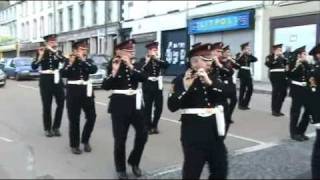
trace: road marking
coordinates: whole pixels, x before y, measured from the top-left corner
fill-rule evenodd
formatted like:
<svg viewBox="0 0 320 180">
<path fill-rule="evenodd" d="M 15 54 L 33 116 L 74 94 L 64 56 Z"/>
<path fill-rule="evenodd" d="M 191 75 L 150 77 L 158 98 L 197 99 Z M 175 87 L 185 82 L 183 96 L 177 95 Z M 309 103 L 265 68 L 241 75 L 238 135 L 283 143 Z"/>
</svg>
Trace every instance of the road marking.
<svg viewBox="0 0 320 180">
<path fill-rule="evenodd" d="M 276 146 L 280 145 L 276 143 L 263 143 L 265 144 L 260 144 L 258 145 L 245 148 L 237 150 L 235 150 L 234 154 L 235 156 L 244 154 L 258 151 L 270 148 Z"/>
<path fill-rule="evenodd" d="M 96 101 L 95 103 L 102 106 L 107 106 L 107 104 L 105 103 Z"/>
<path fill-rule="evenodd" d="M 315 134 L 317 133 L 313 132 L 306 135 L 307 136 L 310 138 L 315 137 L 317 135 Z"/>
<path fill-rule="evenodd" d="M 36 91 L 40 90 L 38 89 L 40 88 L 36 88 L 31 86 L 19 84 L 16 86 L 29 89 Z"/>
<path fill-rule="evenodd" d="M 3 137 L 0 137 L 1 140 L 8 142 L 13 142 L 13 140 Z"/>
<path fill-rule="evenodd" d="M 227 136 L 232 137 L 239 139 L 240 139 L 251 142 L 261 145 L 263 145 L 267 144 L 267 143 L 257 140 L 254 139 L 241 136 L 232 134 L 230 133 L 228 133 Z M 161 119 L 167 121 L 172 122 L 177 124 L 181 124 L 181 122 L 176 120 L 168 119 L 170 118 L 161 117 Z"/>
</svg>

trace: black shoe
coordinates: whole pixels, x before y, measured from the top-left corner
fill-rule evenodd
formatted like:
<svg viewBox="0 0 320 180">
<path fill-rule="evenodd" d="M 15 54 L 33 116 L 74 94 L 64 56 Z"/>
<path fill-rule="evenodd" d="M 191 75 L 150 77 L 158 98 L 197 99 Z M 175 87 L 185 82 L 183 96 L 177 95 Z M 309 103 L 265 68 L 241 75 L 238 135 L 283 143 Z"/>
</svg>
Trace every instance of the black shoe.
<svg viewBox="0 0 320 180">
<path fill-rule="evenodd" d="M 304 138 L 300 135 L 294 135 L 290 138 L 296 141 L 302 142 L 303 140 L 304 142 Z"/>
<path fill-rule="evenodd" d="M 301 135 L 301 137 L 302 137 L 304 141 L 308 141 L 310 138 L 309 137 L 305 135 Z"/>
<path fill-rule="evenodd" d="M 153 134 L 159 134 L 160 133 L 158 129 L 159 128 L 153 128 L 152 130 Z"/>
<path fill-rule="evenodd" d="M 53 136 L 60 137 L 61 135 L 60 131 L 58 130 L 60 129 L 54 129 L 52 133 L 53 133 Z"/>
<path fill-rule="evenodd" d="M 246 107 L 245 105 L 244 110 L 250 110 L 250 109 L 247 105 Z"/>
<path fill-rule="evenodd" d="M 71 148 L 71 152 L 74 154 L 78 155 L 82 154 L 82 152 L 78 147 L 76 148 Z"/>
<path fill-rule="evenodd" d="M 272 112 L 272 115 L 276 117 L 280 117 L 281 115 L 281 114 L 276 112 Z"/>
<path fill-rule="evenodd" d="M 53 135 L 52 131 L 48 130 L 46 131 L 45 132 L 45 136 L 48 137 L 53 137 Z"/>
<path fill-rule="evenodd" d="M 128 176 L 126 172 L 125 171 L 123 172 L 117 172 L 118 179 L 128 179 Z"/>
<path fill-rule="evenodd" d="M 285 116 L 285 114 L 281 112 L 280 113 L 279 112 L 280 116 Z"/>
<path fill-rule="evenodd" d="M 87 152 L 91 152 L 92 150 L 92 149 L 89 143 L 85 143 L 87 144 L 84 144 L 84 151 Z"/>
<path fill-rule="evenodd" d="M 148 132 L 149 135 L 155 134 L 153 132 L 153 129 L 149 129 Z"/>
<path fill-rule="evenodd" d="M 240 105 L 239 104 L 238 109 L 243 110 L 244 110 L 246 109 L 242 106 Z"/>
<path fill-rule="evenodd" d="M 135 165 L 131 165 L 133 174 L 137 177 L 141 177 L 142 176 L 142 172 L 140 168 L 139 167 Z"/>
</svg>

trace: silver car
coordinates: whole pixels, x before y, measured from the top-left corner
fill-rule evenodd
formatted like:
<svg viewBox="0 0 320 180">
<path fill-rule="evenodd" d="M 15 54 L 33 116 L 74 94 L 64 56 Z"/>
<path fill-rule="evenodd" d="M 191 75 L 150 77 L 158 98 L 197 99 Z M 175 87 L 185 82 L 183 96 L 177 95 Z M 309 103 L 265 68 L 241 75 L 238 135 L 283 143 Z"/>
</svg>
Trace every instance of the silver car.
<svg viewBox="0 0 320 180">
<path fill-rule="evenodd" d="M 96 73 L 90 75 L 90 79 L 93 83 L 93 86 L 97 88 L 101 88 L 103 81 L 106 76 L 106 72 L 107 58 L 108 60 L 107 56 L 103 55 L 92 55 L 88 57 L 93 60 L 95 65 L 97 65 L 98 69 Z"/>
</svg>

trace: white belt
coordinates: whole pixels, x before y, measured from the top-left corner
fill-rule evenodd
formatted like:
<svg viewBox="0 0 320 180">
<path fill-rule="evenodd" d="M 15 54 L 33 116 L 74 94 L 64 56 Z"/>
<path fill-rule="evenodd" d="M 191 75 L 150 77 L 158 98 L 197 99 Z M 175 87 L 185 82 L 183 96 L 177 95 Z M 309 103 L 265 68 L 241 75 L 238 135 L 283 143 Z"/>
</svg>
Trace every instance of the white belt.
<svg viewBox="0 0 320 180">
<path fill-rule="evenodd" d="M 136 108 L 137 110 L 141 110 L 142 102 L 143 101 L 142 96 L 142 90 L 140 89 L 134 90 L 128 89 L 130 90 L 114 90 L 113 89 L 112 94 L 121 94 L 129 96 L 136 95 Z"/>
<path fill-rule="evenodd" d="M 313 125 L 318 129 L 320 129 L 320 123 L 318 123 L 316 124 Z"/>
<path fill-rule="evenodd" d="M 68 81 L 67 84 L 74 85 L 86 85 L 87 87 L 87 96 L 90 97 L 92 96 L 93 88 L 91 80 L 86 81 L 82 80 L 75 80 L 73 81 Z"/>
<path fill-rule="evenodd" d="M 270 72 L 285 72 L 285 69 L 271 69 Z"/>
<path fill-rule="evenodd" d="M 240 68 L 246 70 L 251 70 L 250 67 L 245 66 L 241 66 Z"/>
<path fill-rule="evenodd" d="M 305 82 L 293 81 L 292 79 L 291 83 L 295 85 L 302 86 L 304 87 L 307 86 L 307 83 Z"/>
<path fill-rule="evenodd" d="M 57 84 L 59 83 L 60 79 L 60 73 L 58 69 L 54 70 L 43 70 L 39 72 L 42 74 L 53 74 L 54 76 L 54 83 Z"/>
<path fill-rule="evenodd" d="M 229 82 L 230 81 L 226 80 L 225 79 L 224 84 L 229 84 Z"/>
<path fill-rule="evenodd" d="M 225 121 L 224 110 L 223 106 L 220 105 L 214 108 L 194 108 L 182 109 L 182 114 L 192 114 L 197 115 L 201 117 L 208 117 L 213 115 L 214 113 L 216 117 L 216 121 L 218 133 L 221 136 L 225 136 Z"/>
<path fill-rule="evenodd" d="M 158 81 L 158 86 L 159 90 L 162 90 L 163 88 L 163 76 L 159 76 L 157 77 L 148 77 L 148 80 L 153 81 L 153 82 Z"/>
</svg>

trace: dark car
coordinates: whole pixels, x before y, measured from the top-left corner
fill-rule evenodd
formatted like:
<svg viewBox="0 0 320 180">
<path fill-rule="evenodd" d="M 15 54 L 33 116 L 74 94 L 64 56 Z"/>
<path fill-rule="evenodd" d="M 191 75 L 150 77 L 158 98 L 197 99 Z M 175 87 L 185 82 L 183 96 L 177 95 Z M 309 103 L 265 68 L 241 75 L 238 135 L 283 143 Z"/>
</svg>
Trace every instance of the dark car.
<svg viewBox="0 0 320 180">
<path fill-rule="evenodd" d="M 33 60 L 33 58 L 31 57 L 17 57 L 7 61 L 4 68 L 4 72 L 5 72 L 8 78 L 14 77 L 17 80 L 39 77 L 39 72 L 38 70 L 34 70 L 31 68 L 31 64 Z"/>
</svg>

